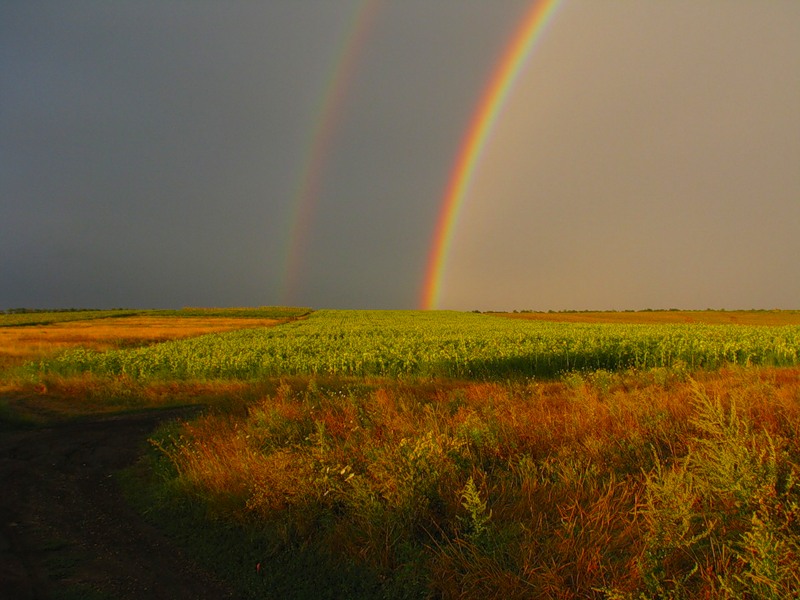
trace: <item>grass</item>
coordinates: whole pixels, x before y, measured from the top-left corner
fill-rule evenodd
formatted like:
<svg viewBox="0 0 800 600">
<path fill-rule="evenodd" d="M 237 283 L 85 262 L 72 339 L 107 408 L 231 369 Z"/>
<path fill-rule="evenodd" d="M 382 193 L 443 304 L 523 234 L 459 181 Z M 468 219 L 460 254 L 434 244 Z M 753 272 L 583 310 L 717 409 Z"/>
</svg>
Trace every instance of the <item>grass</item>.
<svg viewBox="0 0 800 600">
<path fill-rule="evenodd" d="M 483 380 L 530 377 L 552 377 L 568 371 L 662 367 L 715 368 L 728 364 L 797 365 L 800 345 L 800 326 L 768 327 L 695 324 L 576 324 L 513 320 L 466 313 L 410 311 L 344 311 L 324 310 L 278 328 L 242 330 L 171 342 L 150 347 L 101 353 L 76 350 L 29 367 L 28 377 L 90 373 L 98 375 L 126 375 L 139 379 L 223 379 L 252 380 L 289 374 L 304 375 L 426 377 L 465 378 Z"/>
<path fill-rule="evenodd" d="M 312 312 L 312 308 L 304 307 L 265 306 L 263 307 L 239 307 L 217 308 L 187 307 L 177 310 L 155 310 L 150 313 L 156 316 L 218 318 L 278 319 L 294 319 L 306 316 Z"/>
<path fill-rule="evenodd" d="M 94 416 L 161 408 L 174 408 L 198 404 L 229 409 L 249 403 L 269 389 L 268 381 L 261 385 L 250 385 L 238 382 L 165 382 L 144 384 L 124 377 L 102 378 L 89 375 L 64 378 L 60 377 L 46 378 L 43 383 L 10 385 L 0 398 L 0 429 L 10 429 L 26 426 L 46 425 L 53 422 Z"/>
<path fill-rule="evenodd" d="M 303 317 L 312 311 L 307 308 L 281 307 L 261 307 L 257 308 L 187 308 L 176 310 L 95 310 L 40 312 L 0 314 L 0 371 L 34 360 L 47 359 L 73 347 L 97 351 L 135 347 L 210 333 L 257 327 L 265 327 Z"/>
<path fill-rule="evenodd" d="M 181 339 L 209 333 L 272 326 L 283 321 L 276 319 L 259 318 L 152 316 L 109 317 L 100 320 L 78 320 L 23 327 L 0 327 L 0 369 L 18 366 L 29 361 L 52 357 L 68 349 L 77 347 L 100 352 L 149 345 L 175 339 Z"/>
<path fill-rule="evenodd" d="M 686 375 L 663 372 L 600 373 L 575 375 L 562 381 L 515 383 L 437 382 L 422 384 L 383 381 L 294 379 L 236 414 L 209 415 L 154 437 L 151 459 L 159 478 L 154 485 L 166 497 L 191 501 L 211 523 L 229 523 L 264 545 L 260 554 L 249 549 L 250 560 L 271 571 L 292 552 L 311 552 L 318 562 L 315 575 L 334 578 L 343 566 L 379 586 L 346 592 L 347 597 L 475 597 L 564 598 L 713 597 L 783 597 L 797 585 L 800 496 L 799 478 L 800 369 L 748 369 Z M 309 597 L 299 587 L 283 589 L 282 597 Z M 243 590 L 253 574 L 244 572 Z M 236 556 L 236 543 L 224 552 Z"/>
<path fill-rule="evenodd" d="M 701 370 L 682 359 L 665 363 L 562 370 L 550 377 L 507 376 L 506 371 L 490 371 L 488 377 L 387 376 L 387 372 L 282 372 L 257 378 L 162 376 L 151 378 L 125 374 L 40 372 L 36 377 L 5 376 L 0 404 L 0 421 L 10 426 L 95 413 L 200 402 L 212 409 L 187 423 L 172 423 L 153 434 L 149 452 L 123 478 L 133 503 L 234 585 L 242 598 L 612 598 L 790 598 L 800 585 L 800 366 L 758 366 L 721 361 Z M 266 335 L 299 343 L 296 351 L 311 357 L 358 344 L 362 337 L 385 341 L 387 323 L 374 313 L 363 314 L 370 322 L 354 326 L 349 314 L 323 312 L 299 323 L 285 324 Z M 683 324 L 658 331 L 744 336 L 757 350 L 789 329 L 764 326 L 732 327 Z M 555 325 L 570 336 L 580 331 L 588 343 L 602 339 L 603 326 Z M 488 327 L 496 336 L 518 322 L 477 314 L 471 321 Z M 452 342 L 471 359 L 479 350 L 464 339 L 463 321 L 457 321 Z M 193 344 L 232 339 L 260 340 L 259 334 L 244 332 L 196 339 Z M 95 339 L 77 346 L 101 349 L 105 336 L 102 322 L 94 321 Z M 302 337 L 321 316 L 330 332 Z M 142 327 L 138 345 L 152 342 Z M 796 356 L 797 346 L 789 340 L 783 346 Z M 211 355 L 231 357 L 219 346 Z M 447 321 L 447 312 L 426 316 Z M 628 340 L 635 326 L 618 339 Z"/>
<path fill-rule="evenodd" d="M 251 328 L 272 327 L 306 314 L 306 308 L 265 307 L 256 309 L 186 309 L 182 311 L 134 311 L 126 316 L 119 316 L 119 311 L 78 311 L 0 315 L 0 320 L 30 317 L 41 320 L 43 324 L 29 323 L 25 326 L 0 326 L 0 428 L 10 428 L 87 415 L 161 407 L 177 406 L 199 402 L 212 404 L 236 402 L 242 387 L 239 383 L 167 382 L 147 385 L 124 376 L 106 377 L 83 374 L 66 377 L 50 375 L 34 379 L 19 376 L 17 368 L 27 362 L 52 358 L 70 349 L 99 352 L 145 346 L 217 332 Z"/>
</svg>

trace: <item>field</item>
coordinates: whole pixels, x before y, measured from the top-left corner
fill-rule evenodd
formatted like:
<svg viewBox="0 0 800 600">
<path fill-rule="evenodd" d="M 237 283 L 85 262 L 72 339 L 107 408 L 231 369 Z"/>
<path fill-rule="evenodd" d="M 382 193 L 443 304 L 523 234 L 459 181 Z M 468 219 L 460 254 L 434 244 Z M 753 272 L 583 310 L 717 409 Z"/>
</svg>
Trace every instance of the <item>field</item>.
<svg viewBox="0 0 800 600">
<path fill-rule="evenodd" d="M 89 373 L 104 375 L 128 375 L 136 378 L 225 379 L 255 379 L 285 375 L 386 376 L 442 377 L 493 380 L 500 378 L 555 376 L 573 370 L 617 370 L 667 367 L 714 368 L 727 364 L 797 365 L 800 345 L 800 326 L 764 327 L 719 326 L 702 325 L 572 324 L 537 321 L 516 321 L 466 313 L 397 311 L 339 311 L 325 310 L 283 327 L 264 330 L 250 329 L 189 339 L 141 349 L 100 353 L 76 350 L 36 366 L 40 372 L 60 374 Z"/>
<path fill-rule="evenodd" d="M 800 589 L 800 332 L 795 311 L 590 313 L 541 313 L 483 314 L 444 312 L 322 310 L 283 315 L 284 320 L 230 323 L 230 318 L 181 316 L 174 331 L 154 325 L 155 314 L 72 323 L 73 341 L 46 329 L 57 344 L 30 349 L 27 362 L 8 360 L 4 372 L 5 420 L 69 418 L 81 411 L 118 410 L 201 402 L 210 408 L 202 416 L 166 425 L 151 435 L 149 451 L 129 475 L 132 501 L 234 587 L 238 598 L 792 598 Z"/>
<path fill-rule="evenodd" d="M 100 351 L 147 345 L 177 339 L 196 336 L 208 333 L 269 326 L 278 323 L 278 319 L 207 317 L 185 318 L 181 317 L 132 315 L 125 317 L 109 317 L 102 320 L 71 320 L 16 327 L 0 327 L 0 366 L 19 365 L 32 360 L 54 355 L 66 349 L 78 347 L 89 350 Z"/>
</svg>

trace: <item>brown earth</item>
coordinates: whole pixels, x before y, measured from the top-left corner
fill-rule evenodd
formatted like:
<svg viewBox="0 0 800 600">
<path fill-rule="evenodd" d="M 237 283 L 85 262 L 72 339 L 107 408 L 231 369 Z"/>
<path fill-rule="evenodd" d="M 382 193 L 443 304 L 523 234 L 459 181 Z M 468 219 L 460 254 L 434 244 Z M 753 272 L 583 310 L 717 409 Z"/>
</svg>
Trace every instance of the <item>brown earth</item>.
<svg viewBox="0 0 800 600">
<path fill-rule="evenodd" d="M 190 559 L 183 551 L 147 522 L 126 502 L 115 475 L 135 462 L 140 455 L 148 435 L 164 420 L 190 416 L 191 410 L 186 408 L 151 411 L 69 422 L 41 428 L 0 432 L 0 599 L 112 598 L 119 599 L 217 599 L 234 597 L 225 585 Z"/>
</svg>

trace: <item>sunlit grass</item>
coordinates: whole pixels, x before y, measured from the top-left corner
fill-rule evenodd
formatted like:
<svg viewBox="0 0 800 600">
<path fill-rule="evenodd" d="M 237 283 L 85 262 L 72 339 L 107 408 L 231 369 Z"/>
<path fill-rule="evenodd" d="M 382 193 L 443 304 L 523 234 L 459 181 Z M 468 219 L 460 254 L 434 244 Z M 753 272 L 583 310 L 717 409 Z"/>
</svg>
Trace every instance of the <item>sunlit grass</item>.
<svg viewBox="0 0 800 600">
<path fill-rule="evenodd" d="M 210 415 L 155 437 L 156 455 L 170 466 L 162 483 L 175 494 L 200 501 L 214 519 L 227 519 L 253 531 L 267 531 L 272 549 L 308 546 L 325 551 L 334 565 L 343 558 L 384 582 L 386 597 L 413 589 L 418 597 L 620 598 L 645 596 L 700 598 L 719 593 L 723 585 L 742 596 L 774 590 L 779 594 L 795 585 L 799 506 L 800 369 L 748 369 L 688 375 L 665 372 L 587 373 L 552 382 L 416 384 L 313 379 L 288 381 L 248 406 L 245 414 Z M 788 551 L 779 557 L 768 549 L 770 539 Z M 762 575 L 771 569 L 777 574 L 766 584 Z"/>
<path fill-rule="evenodd" d="M 48 359 L 70 349 L 98 352 L 144 346 L 216 332 L 240 329 L 271 327 L 305 313 L 308 309 L 292 309 L 277 307 L 273 309 L 188 309 L 182 311 L 146 311 L 140 315 L 116 316 L 119 311 L 86 311 L 1 315 L 7 319 L 28 317 L 53 321 L 40 325 L 30 324 L 0 327 L 0 423 L 35 422 L 92 414 L 197 403 L 224 403 L 236 401 L 243 385 L 235 381 L 221 382 L 163 382 L 147 385 L 125 376 L 96 376 L 87 372 L 65 376 L 53 374 L 33 379 L 20 376 L 17 367 L 29 361 Z M 270 314 L 284 318 L 249 317 Z"/>
<path fill-rule="evenodd" d="M 100 353 L 77 350 L 31 367 L 31 374 L 42 373 L 66 374 L 88 372 L 111 375 L 125 374 L 139 378 L 211 379 L 215 378 L 254 379 L 292 374 L 298 375 L 440 377 L 492 380 L 500 378 L 551 377 L 574 370 L 622 370 L 630 368 L 646 369 L 655 367 L 718 368 L 726 364 L 787 366 L 797 364 L 800 335 L 799 326 L 765 327 L 723 325 L 651 324 L 592 324 L 513 320 L 467 313 L 408 311 L 344 311 L 324 310 L 279 328 L 239 331 L 167 343 L 148 348 Z"/>
<path fill-rule="evenodd" d="M 50 357 L 71 348 L 78 347 L 94 351 L 104 351 L 152 344 L 169 340 L 196 336 L 208 333 L 260 327 L 268 327 L 280 322 L 275 319 L 220 317 L 130 316 L 129 317 L 71 321 L 21 327 L 0 327 L 0 368 L 16 366 L 28 361 Z"/>
</svg>

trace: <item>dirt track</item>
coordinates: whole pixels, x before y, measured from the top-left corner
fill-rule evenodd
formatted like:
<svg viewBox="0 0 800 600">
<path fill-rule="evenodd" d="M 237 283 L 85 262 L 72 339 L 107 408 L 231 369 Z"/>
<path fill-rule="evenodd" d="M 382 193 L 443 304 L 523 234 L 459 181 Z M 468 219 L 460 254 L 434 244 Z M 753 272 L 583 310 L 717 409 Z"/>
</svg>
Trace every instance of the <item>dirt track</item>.
<svg viewBox="0 0 800 600">
<path fill-rule="evenodd" d="M 186 410 L 161 410 L 71 423 L 40 429 L 0 432 L 0 599 L 44 599 L 64 597 L 117 598 L 216 599 L 233 597 L 230 591 L 188 558 L 156 529 L 144 521 L 125 501 L 113 473 L 132 464 L 140 453 L 144 442 L 160 421 L 186 414 Z"/>
</svg>

